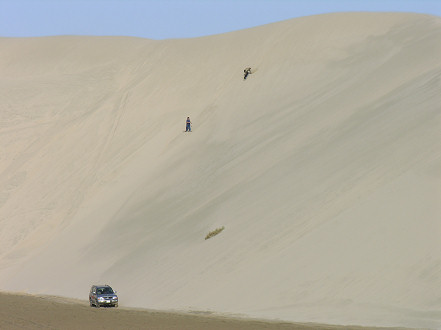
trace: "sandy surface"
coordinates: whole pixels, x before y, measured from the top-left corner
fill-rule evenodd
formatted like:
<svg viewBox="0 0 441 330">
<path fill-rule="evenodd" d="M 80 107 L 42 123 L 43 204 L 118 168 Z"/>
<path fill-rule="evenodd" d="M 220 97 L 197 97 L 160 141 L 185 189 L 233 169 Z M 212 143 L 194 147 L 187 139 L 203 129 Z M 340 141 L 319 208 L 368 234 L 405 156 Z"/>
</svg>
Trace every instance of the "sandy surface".
<svg viewBox="0 0 441 330">
<path fill-rule="evenodd" d="M 140 38 L 61 36 L 42 38 L 0 38 L 0 290 L 85 299 L 92 284 L 108 284 L 118 291 L 121 306 L 158 310 L 205 311 L 256 318 L 336 324 L 441 328 L 441 52 L 441 17 L 406 13 L 336 13 L 300 18 L 230 33 L 194 39 L 154 41 Z M 193 133 L 183 133 L 187 116 L 193 121 Z M 86 311 L 92 315 L 111 315 L 112 310 Z M 254 71 L 244 82 L 243 69 L 250 66 Z M 205 241 L 206 235 L 217 228 L 225 230 Z"/>
<path fill-rule="evenodd" d="M 323 330 L 352 329 L 356 330 L 381 329 L 377 328 L 323 325 L 317 324 L 297 324 L 285 322 L 240 319 L 236 318 L 217 316 L 189 314 L 139 310 L 123 308 L 90 308 L 87 303 L 70 299 L 46 296 L 17 295 L 5 293 L 0 293 L 0 329 L 117 329 L 182 330 L 265 330 Z M 397 328 L 387 328 L 392 330 Z"/>
</svg>

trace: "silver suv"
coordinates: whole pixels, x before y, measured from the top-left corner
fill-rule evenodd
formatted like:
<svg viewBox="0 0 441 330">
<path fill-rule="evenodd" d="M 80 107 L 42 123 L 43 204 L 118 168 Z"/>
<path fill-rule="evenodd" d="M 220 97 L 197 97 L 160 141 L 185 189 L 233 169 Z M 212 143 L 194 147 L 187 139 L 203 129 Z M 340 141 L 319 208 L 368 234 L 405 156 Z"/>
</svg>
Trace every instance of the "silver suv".
<svg viewBox="0 0 441 330">
<path fill-rule="evenodd" d="M 90 290 L 89 295 L 89 302 L 91 307 L 94 306 L 98 308 L 102 306 L 107 306 L 118 307 L 118 298 L 116 294 L 113 290 L 109 285 L 93 285 Z"/>
</svg>

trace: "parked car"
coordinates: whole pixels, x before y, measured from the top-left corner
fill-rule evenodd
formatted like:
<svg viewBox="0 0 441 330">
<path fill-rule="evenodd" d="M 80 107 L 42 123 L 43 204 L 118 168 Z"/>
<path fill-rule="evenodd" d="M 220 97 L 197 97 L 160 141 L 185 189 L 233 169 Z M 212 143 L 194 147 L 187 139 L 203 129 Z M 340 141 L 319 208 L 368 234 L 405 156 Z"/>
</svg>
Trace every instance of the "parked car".
<svg viewBox="0 0 441 330">
<path fill-rule="evenodd" d="M 90 290 L 89 295 L 89 302 L 91 307 L 94 306 L 98 308 L 102 306 L 107 306 L 118 307 L 118 298 L 115 291 L 108 285 L 93 285 Z"/>
</svg>

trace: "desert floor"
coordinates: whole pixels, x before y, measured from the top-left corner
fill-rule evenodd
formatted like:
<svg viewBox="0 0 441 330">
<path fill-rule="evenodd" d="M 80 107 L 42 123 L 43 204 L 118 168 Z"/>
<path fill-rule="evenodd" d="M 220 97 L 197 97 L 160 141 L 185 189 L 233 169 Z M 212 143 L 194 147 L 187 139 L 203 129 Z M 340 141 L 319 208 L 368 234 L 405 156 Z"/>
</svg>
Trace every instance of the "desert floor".
<svg viewBox="0 0 441 330">
<path fill-rule="evenodd" d="M 118 308 L 90 308 L 86 301 L 82 301 L 51 296 L 36 296 L 4 293 L 0 293 L 0 329 L 139 329 L 177 329 L 182 330 L 189 329 L 193 330 L 202 329 L 218 330 L 225 329 L 231 330 L 290 329 L 318 329 L 387 329 L 385 328 L 374 328 L 347 326 L 324 325 L 309 323 L 292 323 L 277 321 L 272 322 L 260 320 L 235 318 L 209 314 L 209 312 L 177 313 L 136 309 Z M 399 328 L 386 328 L 390 330 Z"/>
</svg>

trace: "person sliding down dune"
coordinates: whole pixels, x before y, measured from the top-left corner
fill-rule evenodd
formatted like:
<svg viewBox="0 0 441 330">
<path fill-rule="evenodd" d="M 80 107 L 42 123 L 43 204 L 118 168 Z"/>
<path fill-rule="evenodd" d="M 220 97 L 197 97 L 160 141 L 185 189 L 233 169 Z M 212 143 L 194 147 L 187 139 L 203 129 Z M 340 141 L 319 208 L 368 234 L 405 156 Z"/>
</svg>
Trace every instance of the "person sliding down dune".
<svg viewBox="0 0 441 330">
<path fill-rule="evenodd" d="M 251 70 L 251 69 L 252 68 L 248 67 L 244 69 L 244 80 L 246 80 L 247 76 L 252 73 Z"/>
</svg>

